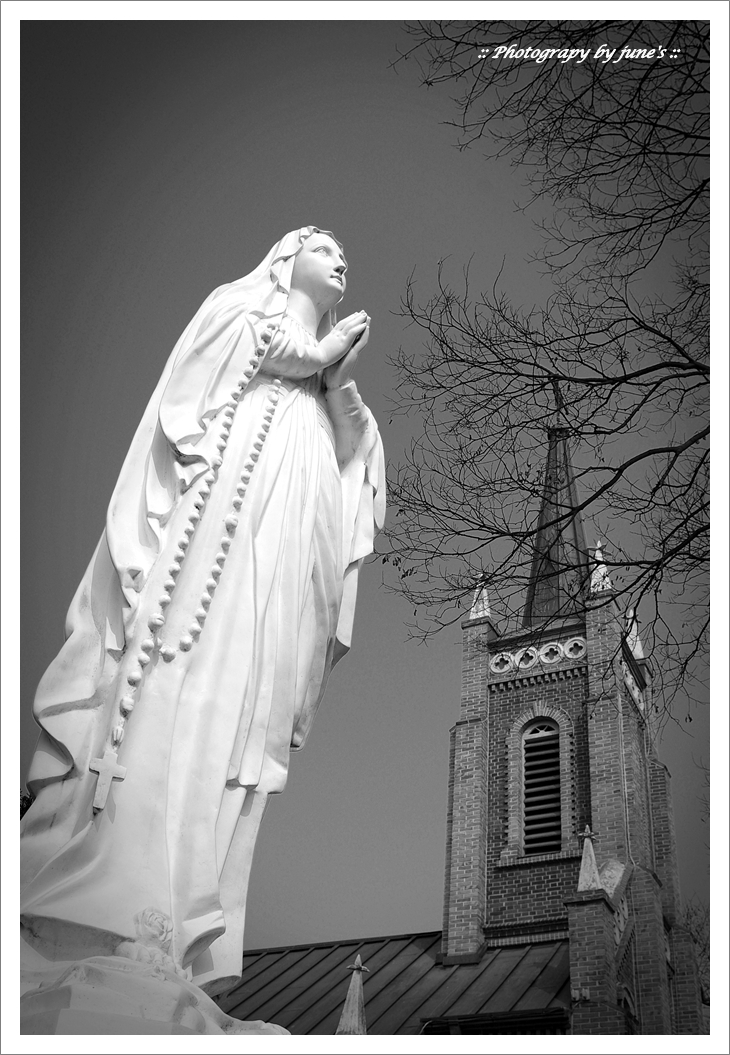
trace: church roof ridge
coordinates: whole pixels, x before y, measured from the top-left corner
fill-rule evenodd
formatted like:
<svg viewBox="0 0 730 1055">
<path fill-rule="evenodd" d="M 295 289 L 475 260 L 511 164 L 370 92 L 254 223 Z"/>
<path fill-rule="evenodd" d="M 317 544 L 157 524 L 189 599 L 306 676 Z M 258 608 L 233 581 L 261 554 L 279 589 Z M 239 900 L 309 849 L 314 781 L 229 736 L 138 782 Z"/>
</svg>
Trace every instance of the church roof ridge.
<svg viewBox="0 0 730 1055">
<path fill-rule="evenodd" d="M 407 932 L 396 934 L 382 934 L 358 938 L 336 939 L 314 942 L 303 942 L 294 944 L 288 943 L 277 946 L 266 946 L 254 949 L 244 949 L 244 957 L 269 953 L 281 953 L 289 951 L 350 945 L 355 946 L 380 941 L 413 939 L 431 937 L 438 937 L 442 936 L 442 929 L 428 931 Z"/>
</svg>

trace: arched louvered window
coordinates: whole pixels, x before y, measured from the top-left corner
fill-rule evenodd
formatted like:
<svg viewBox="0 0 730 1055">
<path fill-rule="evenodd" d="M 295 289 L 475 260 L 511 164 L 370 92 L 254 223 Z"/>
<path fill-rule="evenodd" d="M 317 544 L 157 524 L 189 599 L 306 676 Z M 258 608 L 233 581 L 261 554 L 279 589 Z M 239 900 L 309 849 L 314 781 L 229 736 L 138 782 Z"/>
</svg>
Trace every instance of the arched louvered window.
<svg viewBox="0 0 730 1055">
<path fill-rule="evenodd" d="M 524 824 L 523 831 L 525 856 L 561 851 L 560 742 L 558 724 L 551 719 L 543 718 L 530 723 L 523 731 Z"/>
</svg>

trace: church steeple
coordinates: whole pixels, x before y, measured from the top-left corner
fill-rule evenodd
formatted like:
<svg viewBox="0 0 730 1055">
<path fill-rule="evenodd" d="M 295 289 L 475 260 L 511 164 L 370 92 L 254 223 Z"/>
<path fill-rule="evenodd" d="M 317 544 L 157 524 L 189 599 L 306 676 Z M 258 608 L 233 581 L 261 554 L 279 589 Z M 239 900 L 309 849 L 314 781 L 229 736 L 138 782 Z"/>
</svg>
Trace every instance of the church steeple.
<svg viewBox="0 0 730 1055">
<path fill-rule="evenodd" d="M 569 430 L 559 424 L 548 429 L 548 450 L 543 493 L 522 625 L 526 629 L 543 623 L 553 618 L 573 615 L 583 610 L 586 587 L 589 577 L 588 555 L 578 503 L 576 486 L 569 457 L 568 442 Z"/>
<path fill-rule="evenodd" d="M 658 762 L 649 724 L 654 710 L 650 673 L 633 611 L 626 620 L 620 610 L 620 560 L 604 560 L 605 548 L 599 540 L 589 553 L 583 533 L 577 489 L 569 457 L 570 429 L 561 417 L 560 393 L 556 391 L 556 415 L 547 432 L 547 461 L 522 628 L 495 633 L 483 583 L 477 585 L 468 618 L 464 622 L 460 713 L 451 732 L 442 954 L 444 967 L 484 964 L 510 950 L 559 947 L 569 955 L 572 1029 L 573 1034 L 696 1033 L 702 1016 L 689 935 L 682 929 L 668 771 Z M 609 568 L 616 568 L 616 590 Z"/>
</svg>

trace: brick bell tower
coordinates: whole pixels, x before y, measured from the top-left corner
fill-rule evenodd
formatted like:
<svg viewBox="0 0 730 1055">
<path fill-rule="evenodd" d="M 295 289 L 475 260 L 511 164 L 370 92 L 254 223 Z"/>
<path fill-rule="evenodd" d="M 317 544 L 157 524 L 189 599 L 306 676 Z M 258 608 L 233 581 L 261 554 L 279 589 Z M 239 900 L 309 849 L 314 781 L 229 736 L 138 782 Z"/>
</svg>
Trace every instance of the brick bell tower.
<svg viewBox="0 0 730 1055">
<path fill-rule="evenodd" d="M 620 613 L 599 544 L 589 559 L 568 450 L 568 430 L 558 425 L 548 430 L 548 451 L 542 504 L 521 630 L 499 637 L 492 623 L 486 593 L 477 591 L 469 618 L 463 624 L 461 715 L 451 733 L 443 944 L 445 963 L 474 962 L 493 947 L 566 940 L 570 951 L 571 1031 L 576 1034 L 697 1034 L 703 1032 L 701 1001 L 693 945 L 681 921 L 669 774 L 656 755 L 651 666 L 644 655 L 635 618 Z"/>
</svg>

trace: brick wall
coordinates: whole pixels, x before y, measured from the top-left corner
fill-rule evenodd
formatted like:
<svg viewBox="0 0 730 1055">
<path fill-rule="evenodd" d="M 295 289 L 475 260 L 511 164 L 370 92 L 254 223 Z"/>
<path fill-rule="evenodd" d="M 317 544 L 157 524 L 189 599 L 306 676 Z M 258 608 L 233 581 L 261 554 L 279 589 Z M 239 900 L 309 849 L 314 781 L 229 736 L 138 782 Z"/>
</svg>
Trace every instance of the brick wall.
<svg viewBox="0 0 730 1055">
<path fill-rule="evenodd" d="M 486 886 L 485 881 L 485 848 L 487 824 L 486 752 L 487 724 L 482 718 L 457 723 L 452 732 L 453 747 L 451 771 L 449 837 L 447 855 L 447 879 L 445 904 L 444 953 L 449 956 L 468 956 L 477 952 L 483 944 L 483 926 L 485 915 Z"/>
<path fill-rule="evenodd" d="M 597 602 L 589 606 L 586 615 L 586 629 L 588 672 L 588 735 L 592 820 L 592 829 L 596 834 L 595 847 L 598 867 L 611 858 L 624 862 L 628 859 L 628 844 L 621 764 L 621 732 L 618 720 L 621 705 L 620 696 L 614 670 L 620 643 L 620 628 L 617 615 L 612 606 Z"/>
<path fill-rule="evenodd" d="M 636 868 L 632 874 L 631 891 L 636 939 L 636 961 L 637 995 L 642 1034 L 672 1035 L 671 998 L 669 987 L 669 975 L 665 944 L 660 883 L 654 874 L 642 868 Z"/>
<path fill-rule="evenodd" d="M 583 622 L 573 622 L 538 639 L 534 631 L 496 642 L 491 626 L 485 619 L 465 623 L 460 720 L 452 731 L 444 918 L 444 953 L 454 957 L 475 955 L 487 939 L 494 943 L 519 934 L 530 936 L 568 931 L 564 899 L 575 890 L 580 863 L 580 849 L 577 834 L 590 820 L 590 786 L 587 751 L 588 733 L 585 704 L 587 679 L 585 656 L 574 659 L 566 655 L 556 662 L 537 662 L 528 670 L 513 669 L 503 675 L 490 670 L 491 657 L 508 647 L 517 652 L 528 645 L 584 639 Z M 523 858 L 520 847 L 510 842 L 509 819 L 521 773 L 510 773 L 509 743 L 516 735 L 517 727 L 536 714 L 547 714 L 559 721 L 561 741 L 561 787 L 563 792 L 562 853 Z"/>
<path fill-rule="evenodd" d="M 677 925 L 672 928 L 670 937 L 672 970 L 672 984 L 674 992 L 675 1021 L 673 1025 L 673 1033 L 697 1035 L 705 1033 L 705 1028 L 701 997 L 701 990 L 698 973 L 694 944 L 689 934 L 682 925 Z"/>
<path fill-rule="evenodd" d="M 584 621 L 574 617 L 497 640 L 488 619 L 464 623 L 461 711 L 451 736 L 443 953 L 454 960 L 477 958 L 482 947 L 570 936 L 571 985 L 579 994 L 573 1006 L 573 1033 L 600 1034 L 702 1032 L 700 996 L 690 938 L 678 924 L 677 865 L 668 775 L 649 748 L 646 714 L 627 685 L 621 659 L 623 620 L 609 595 L 589 601 Z M 553 718 L 560 730 L 562 852 L 524 857 L 521 841 L 522 807 L 522 727 L 538 714 Z M 578 834 L 588 825 L 592 829 L 598 867 L 607 866 L 620 886 L 613 891 L 576 893 L 581 860 Z M 618 1002 L 627 985 L 639 1025 Z M 626 978 L 617 986 L 617 965 L 619 954 Z M 616 929 L 621 912 L 624 937 L 619 947 Z"/>
<path fill-rule="evenodd" d="M 668 938 L 671 956 L 670 983 L 673 989 L 673 1033 L 699 1035 L 704 1031 L 700 986 L 694 945 L 690 936 L 683 926 L 682 919 L 670 775 L 666 768 L 650 753 L 648 760 L 648 780 L 651 798 L 656 872 L 661 883 L 660 897 L 664 920 L 669 929 Z"/>
<path fill-rule="evenodd" d="M 652 802 L 653 834 L 655 857 L 655 869 L 662 885 L 662 903 L 664 915 L 671 926 L 677 924 L 680 907 L 679 884 L 674 823 L 670 787 L 670 776 L 666 767 L 655 758 L 650 758 L 648 764 L 648 776 Z"/>
<path fill-rule="evenodd" d="M 575 1035 L 610 1034 L 622 1035 L 627 1032 L 625 1016 L 618 1006 L 613 908 L 606 894 L 590 892 L 582 894 L 575 894 L 565 902 L 568 913 L 570 942 L 571 1032 Z"/>
<path fill-rule="evenodd" d="M 489 891 L 486 922 L 492 934 L 499 928 L 530 923 L 534 932 L 542 924 L 563 920 L 567 928 L 564 900 L 575 890 L 580 863 L 580 850 L 577 834 L 590 820 L 590 800 L 587 764 L 579 757 L 587 739 L 585 708 L 587 668 L 581 663 L 566 662 L 553 669 L 541 669 L 532 674 L 491 681 L 489 696 L 489 721 L 490 733 L 488 763 L 490 786 L 486 871 Z M 520 830 L 522 817 L 521 767 L 510 767 L 510 740 L 521 757 L 522 749 L 520 728 L 539 713 L 557 720 L 560 727 L 562 815 L 562 856 L 548 855 L 524 857 L 519 840 L 510 835 L 510 828 Z"/>
</svg>

